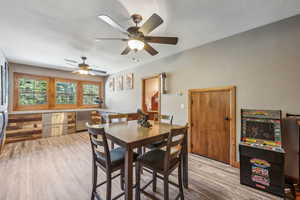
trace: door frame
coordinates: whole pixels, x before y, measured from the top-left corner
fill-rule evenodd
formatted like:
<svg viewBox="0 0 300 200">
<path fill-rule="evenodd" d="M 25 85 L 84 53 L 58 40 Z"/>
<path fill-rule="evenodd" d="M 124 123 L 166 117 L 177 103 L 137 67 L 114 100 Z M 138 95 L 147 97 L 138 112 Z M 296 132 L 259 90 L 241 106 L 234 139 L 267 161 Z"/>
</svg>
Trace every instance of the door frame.
<svg viewBox="0 0 300 200">
<path fill-rule="evenodd" d="M 145 81 L 149 79 L 158 78 L 159 82 L 159 88 L 158 92 L 159 90 L 158 99 L 158 115 L 160 115 L 161 111 L 161 77 L 160 79 L 161 75 L 162 74 L 158 74 L 156 75 L 145 77 L 142 78 L 142 96 L 141 103 L 142 111 L 145 111 L 143 105 L 144 107 L 145 99 Z"/>
<path fill-rule="evenodd" d="M 188 121 L 190 125 L 189 128 L 188 141 L 191 141 L 191 127 L 192 114 L 191 110 L 192 106 L 192 94 L 195 93 L 207 92 L 222 91 L 229 91 L 230 101 L 230 117 L 229 115 L 230 121 L 230 144 L 229 155 L 230 159 L 229 164 L 234 167 L 239 167 L 239 163 L 237 162 L 237 158 L 236 153 L 237 149 L 236 140 L 237 142 L 236 133 L 236 86 L 228 86 L 226 87 L 217 87 L 213 88 L 197 89 L 192 89 L 188 90 Z M 191 142 L 189 142 L 188 147 L 189 152 L 191 153 Z"/>
</svg>

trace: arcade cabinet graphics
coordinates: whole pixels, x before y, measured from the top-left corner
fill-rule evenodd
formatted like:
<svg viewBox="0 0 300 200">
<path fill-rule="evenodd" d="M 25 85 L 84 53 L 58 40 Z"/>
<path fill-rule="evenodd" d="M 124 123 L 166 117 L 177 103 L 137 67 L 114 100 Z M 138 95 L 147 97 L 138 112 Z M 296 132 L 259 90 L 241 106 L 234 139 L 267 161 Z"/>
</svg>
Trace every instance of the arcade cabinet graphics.
<svg viewBox="0 0 300 200">
<path fill-rule="evenodd" d="M 284 151 L 281 147 L 281 110 L 256 110 L 242 109 L 241 112 L 241 142 L 239 146 L 240 154 L 240 182 L 245 185 L 280 196 L 284 197 Z"/>
</svg>

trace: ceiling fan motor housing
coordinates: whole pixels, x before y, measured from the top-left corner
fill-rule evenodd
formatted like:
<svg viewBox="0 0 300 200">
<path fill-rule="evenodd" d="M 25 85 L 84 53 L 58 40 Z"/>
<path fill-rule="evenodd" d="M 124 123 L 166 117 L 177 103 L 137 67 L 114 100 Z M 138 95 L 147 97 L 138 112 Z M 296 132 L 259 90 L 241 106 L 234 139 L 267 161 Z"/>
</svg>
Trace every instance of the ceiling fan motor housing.
<svg viewBox="0 0 300 200">
<path fill-rule="evenodd" d="M 140 31 L 139 30 L 140 27 L 134 26 L 130 27 L 126 30 L 132 35 L 133 38 L 143 38 L 144 36 L 144 34 Z"/>
<path fill-rule="evenodd" d="M 133 14 L 131 17 L 133 21 L 135 24 L 139 24 L 143 19 L 141 15 L 137 14 Z"/>
</svg>

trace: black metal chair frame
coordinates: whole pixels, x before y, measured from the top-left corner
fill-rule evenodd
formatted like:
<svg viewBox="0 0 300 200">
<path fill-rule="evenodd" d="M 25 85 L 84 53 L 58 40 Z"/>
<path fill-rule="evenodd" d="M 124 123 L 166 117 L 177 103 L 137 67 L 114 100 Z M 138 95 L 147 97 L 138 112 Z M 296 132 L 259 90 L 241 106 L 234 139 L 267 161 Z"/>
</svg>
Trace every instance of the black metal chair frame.
<svg viewBox="0 0 300 200">
<path fill-rule="evenodd" d="M 136 164 L 137 169 L 136 180 L 136 200 L 140 200 L 140 194 L 142 193 L 147 196 L 153 199 L 157 199 L 156 197 L 149 193 L 144 190 L 152 183 L 153 192 L 156 192 L 156 186 L 157 178 L 163 180 L 164 184 L 164 200 L 169 200 L 169 183 L 179 188 L 179 193 L 175 199 L 179 199 L 184 200 L 183 186 L 182 179 L 182 164 L 183 148 L 185 137 L 187 137 L 187 126 L 183 127 L 185 128 L 171 129 L 168 138 L 166 148 L 164 161 L 163 170 L 158 169 L 144 162 L 143 162 L 142 158 L 138 159 Z M 145 171 L 152 173 L 153 179 L 146 184 L 142 187 L 140 187 L 140 178 L 142 169 L 146 169 Z M 178 170 L 178 184 L 171 181 L 169 181 L 169 175 L 177 168 Z M 179 148 L 175 153 L 171 153 L 172 148 Z M 177 136 L 183 136 L 179 139 L 176 139 Z M 174 137 L 175 141 L 173 141 Z M 175 159 L 175 163 L 173 159 Z"/>
</svg>

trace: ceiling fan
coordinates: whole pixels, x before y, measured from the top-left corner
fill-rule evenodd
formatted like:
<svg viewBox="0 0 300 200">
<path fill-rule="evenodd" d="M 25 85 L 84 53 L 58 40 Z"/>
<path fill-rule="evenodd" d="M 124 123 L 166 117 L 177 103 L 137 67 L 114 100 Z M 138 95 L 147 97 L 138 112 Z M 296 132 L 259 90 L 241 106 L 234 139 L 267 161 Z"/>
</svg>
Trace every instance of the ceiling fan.
<svg viewBox="0 0 300 200">
<path fill-rule="evenodd" d="M 63 59 L 70 65 L 75 66 L 76 63 L 79 69 L 77 69 L 71 72 L 73 73 L 85 75 L 107 75 L 107 72 L 105 71 L 99 70 L 91 67 L 87 64 L 86 63 L 87 57 L 83 57 L 85 56 L 81 57 L 82 61 L 82 63 L 80 63 L 77 61 L 70 59 Z"/>
<path fill-rule="evenodd" d="M 128 43 L 128 45 L 125 49 L 120 55 L 127 55 L 131 50 L 138 51 L 144 49 L 153 56 L 159 53 L 148 43 L 168 44 L 171 45 L 176 45 L 178 41 L 178 37 L 166 37 L 150 36 L 146 36 L 164 22 L 158 14 L 153 14 L 142 26 L 138 26 L 142 20 L 142 16 L 138 14 L 131 15 L 131 17 L 135 25 L 128 28 L 127 30 L 121 26 L 111 18 L 107 15 L 103 15 L 97 16 L 102 20 L 128 37 L 129 38 L 96 38 L 96 41 L 107 40 L 118 40 L 123 41 Z"/>
</svg>

